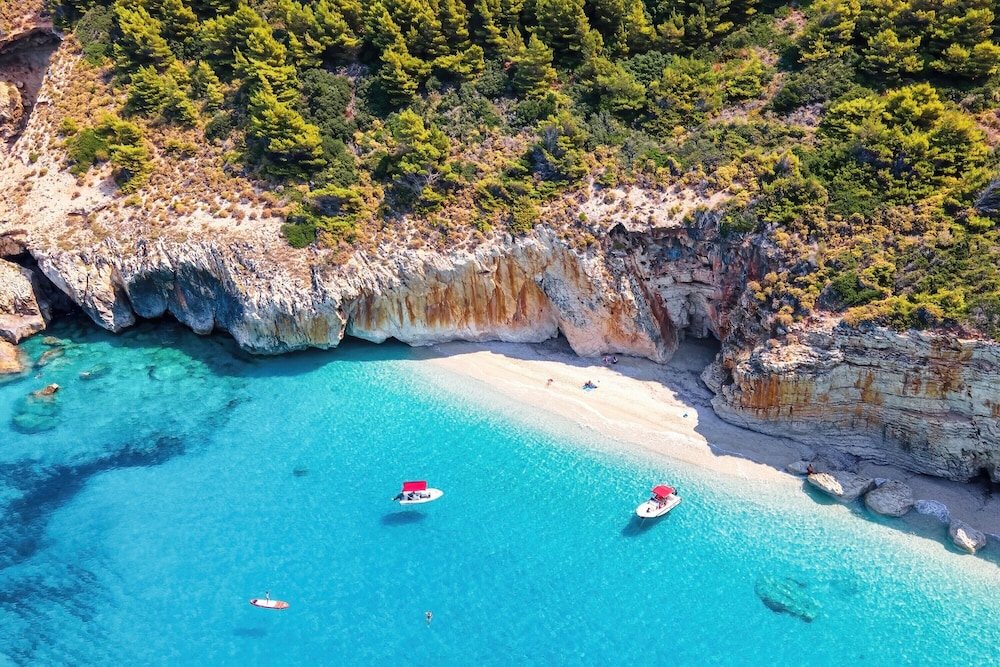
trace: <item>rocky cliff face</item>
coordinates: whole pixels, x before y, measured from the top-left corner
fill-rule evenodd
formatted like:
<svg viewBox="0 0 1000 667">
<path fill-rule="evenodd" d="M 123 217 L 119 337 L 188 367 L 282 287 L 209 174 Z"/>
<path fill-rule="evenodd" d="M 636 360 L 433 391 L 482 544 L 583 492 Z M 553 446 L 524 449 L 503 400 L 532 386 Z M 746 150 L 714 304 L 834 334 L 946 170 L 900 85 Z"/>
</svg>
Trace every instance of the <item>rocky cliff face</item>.
<svg viewBox="0 0 1000 667">
<path fill-rule="evenodd" d="M 898 333 L 872 327 L 858 330 L 829 319 L 801 332 L 797 340 L 762 344 L 750 350 L 727 348 L 716 363 L 703 377 L 718 392 L 712 406 L 725 419 L 757 430 L 783 435 L 821 446 L 833 446 L 865 459 L 964 482 L 984 474 L 1000 482 L 1000 345 L 935 333 Z"/>
<path fill-rule="evenodd" d="M 744 286 L 776 268 L 778 262 L 761 239 L 735 243 L 719 237 L 714 215 L 664 216 L 637 226 L 591 216 L 585 232 L 598 240 L 588 245 L 544 225 L 525 238 L 498 236 L 463 250 L 412 249 L 387 242 L 339 262 L 320 250 L 291 251 L 277 232 L 281 221 L 259 215 L 250 226 L 238 227 L 227 221 L 195 221 L 181 233 L 166 233 L 147 220 L 124 219 L 108 180 L 82 185 L 62 168 L 59 155 L 45 151 L 47 125 L 32 115 L 20 137 L 6 149 L 0 175 L 0 256 L 31 257 L 15 265 L 1 265 L 0 310 L 22 317 L 22 332 L 37 329 L 47 316 L 40 300 L 33 307 L 24 289 L 39 294 L 43 276 L 103 327 L 116 332 L 140 319 L 170 314 L 197 332 L 227 331 L 247 350 L 274 354 L 307 347 L 334 347 L 346 334 L 378 342 L 391 337 L 417 345 L 457 339 L 538 342 L 563 334 L 578 355 L 625 354 L 665 362 L 685 336 L 718 338 L 723 346 L 717 362 L 704 376 L 716 393 L 715 410 L 728 420 L 931 474 L 965 480 L 985 472 L 1000 482 L 1000 397 L 1000 348 L 994 344 L 930 335 L 851 329 L 829 321 L 813 324 L 773 345 L 766 337 Z M 54 97 L 72 69 L 72 58 L 59 50 L 38 93 L 39 106 Z"/>
</svg>

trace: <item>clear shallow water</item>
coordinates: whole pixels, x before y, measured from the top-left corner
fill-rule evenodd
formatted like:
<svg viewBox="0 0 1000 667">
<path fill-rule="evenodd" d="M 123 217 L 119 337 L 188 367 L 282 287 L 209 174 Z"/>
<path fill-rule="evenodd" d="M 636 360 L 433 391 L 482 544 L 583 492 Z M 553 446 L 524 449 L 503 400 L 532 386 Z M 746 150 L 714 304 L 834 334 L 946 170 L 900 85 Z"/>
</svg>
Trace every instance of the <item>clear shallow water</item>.
<svg viewBox="0 0 1000 667">
<path fill-rule="evenodd" d="M 116 335 L 69 325 L 53 332 L 66 344 L 54 349 L 36 337 L 26 345 L 34 360 L 50 349 L 64 352 L 21 380 L 0 385 L 0 651 L 10 664 L 136 665 L 337 664 L 633 664 L 658 659 L 674 665 L 986 664 L 1000 652 L 1000 574 L 995 564 L 953 553 L 941 542 L 852 516 L 848 509 L 815 501 L 792 487 L 770 488 L 623 451 L 584 432 L 500 400 L 478 384 L 444 385 L 401 346 L 349 344 L 337 350 L 266 359 L 243 356 L 225 339 L 196 337 L 169 323 Z M 753 590 L 762 576 L 796 579 L 816 612 L 812 623 L 765 608 Z M 651 485 L 664 480 L 678 485 L 685 502 L 665 520 L 639 527 L 630 516 Z M 406 478 L 425 478 L 446 492 L 439 502 L 405 510 L 389 501 Z M 54 404 L 29 409 L 53 420 L 11 419 L 24 411 L 24 396 L 52 382 L 62 385 Z M 267 591 L 292 605 L 283 613 L 256 609 L 246 601 Z"/>
</svg>

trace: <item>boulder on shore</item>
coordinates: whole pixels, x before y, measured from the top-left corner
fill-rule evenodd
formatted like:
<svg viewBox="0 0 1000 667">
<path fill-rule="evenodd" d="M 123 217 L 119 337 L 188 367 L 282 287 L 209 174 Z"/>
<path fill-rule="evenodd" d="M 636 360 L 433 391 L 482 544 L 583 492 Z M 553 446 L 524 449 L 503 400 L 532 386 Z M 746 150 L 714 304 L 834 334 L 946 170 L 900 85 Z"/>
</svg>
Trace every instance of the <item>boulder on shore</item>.
<svg viewBox="0 0 1000 667">
<path fill-rule="evenodd" d="M 954 519 L 950 522 L 948 534 L 950 538 L 955 545 L 961 549 L 971 554 L 975 554 L 979 550 L 986 546 L 986 537 L 984 533 L 971 527 L 958 519 Z"/>
<path fill-rule="evenodd" d="M 907 485 L 895 480 L 889 480 L 865 494 L 864 501 L 869 510 L 881 515 L 898 517 L 906 514 L 914 505 L 912 490 Z"/>
<path fill-rule="evenodd" d="M 809 474 L 809 468 L 812 464 L 810 461 L 800 460 L 789 463 L 786 467 L 787 471 L 792 474 L 804 476 Z"/>
<path fill-rule="evenodd" d="M 843 503 L 851 503 L 874 488 L 876 480 L 843 471 L 836 472 L 824 472 L 808 475 L 807 480 L 811 485 Z"/>
</svg>

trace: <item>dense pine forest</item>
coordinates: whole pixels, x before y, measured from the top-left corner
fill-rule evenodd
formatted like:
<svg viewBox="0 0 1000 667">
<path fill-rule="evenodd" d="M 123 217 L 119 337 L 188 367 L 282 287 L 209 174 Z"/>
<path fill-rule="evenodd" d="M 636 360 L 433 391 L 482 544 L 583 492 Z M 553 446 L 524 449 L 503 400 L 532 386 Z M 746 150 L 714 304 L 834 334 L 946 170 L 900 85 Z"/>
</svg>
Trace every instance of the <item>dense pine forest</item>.
<svg viewBox="0 0 1000 667">
<path fill-rule="evenodd" d="M 997 179 L 1000 85 L 997 3 L 986 0 L 828 0 L 797 4 L 743 0 L 326 0 L 53 0 L 52 14 L 114 93 L 115 113 L 65 118 L 59 128 L 70 169 L 82 176 L 95 165 L 111 163 L 123 196 L 140 197 L 156 161 L 196 153 L 200 144 L 216 146 L 263 191 L 280 193 L 285 236 L 290 246 L 350 246 L 373 228 L 389 229 L 401 219 L 420 220 L 443 239 L 460 228 L 521 234 L 550 219 L 549 203 L 563 196 L 603 197 L 623 188 L 685 188 L 706 196 L 718 193 L 723 234 L 757 240 L 784 254 L 786 269 L 750 286 L 779 326 L 821 308 L 843 313 L 850 322 L 872 321 L 896 327 L 970 326 L 995 337 L 1000 329 L 1000 183 Z"/>
</svg>

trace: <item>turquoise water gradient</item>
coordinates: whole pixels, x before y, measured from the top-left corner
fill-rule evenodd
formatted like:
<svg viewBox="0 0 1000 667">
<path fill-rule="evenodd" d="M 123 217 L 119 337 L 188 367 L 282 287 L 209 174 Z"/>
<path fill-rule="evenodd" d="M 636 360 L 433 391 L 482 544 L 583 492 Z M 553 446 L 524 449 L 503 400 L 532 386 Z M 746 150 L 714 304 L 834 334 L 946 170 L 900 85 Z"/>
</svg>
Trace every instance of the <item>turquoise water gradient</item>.
<svg viewBox="0 0 1000 667">
<path fill-rule="evenodd" d="M 348 344 L 334 351 L 252 359 L 223 338 L 198 338 L 171 324 L 161 322 L 114 336 L 77 323 L 50 332 L 64 341 L 63 353 L 18 381 L 0 385 L 0 655 L 0 664 L 33 665 L 551 665 L 902 665 L 988 665 L 1000 656 L 1000 571 L 993 562 L 957 554 L 936 537 L 910 535 L 900 524 L 863 520 L 842 507 L 819 502 L 793 486 L 771 487 L 652 458 L 494 396 L 486 387 L 430 371 L 403 346 Z M 761 575 L 800 580 L 819 610 L 812 624 L 767 609 L 753 591 Z M 55 427 L 35 434 L 15 429 L 11 421 L 28 393 L 57 382 Z M 651 485 L 665 480 L 678 486 L 685 502 L 665 520 L 640 526 L 630 516 Z M 404 479 L 423 478 L 446 492 L 436 503 L 404 509 L 390 501 Z M 267 591 L 292 605 L 284 612 L 255 609 L 246 601 Z M 34 361 L 50 348 L 38 336 L 25 345 Z"/>
</svg>

